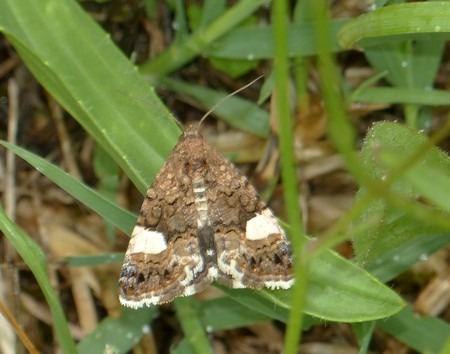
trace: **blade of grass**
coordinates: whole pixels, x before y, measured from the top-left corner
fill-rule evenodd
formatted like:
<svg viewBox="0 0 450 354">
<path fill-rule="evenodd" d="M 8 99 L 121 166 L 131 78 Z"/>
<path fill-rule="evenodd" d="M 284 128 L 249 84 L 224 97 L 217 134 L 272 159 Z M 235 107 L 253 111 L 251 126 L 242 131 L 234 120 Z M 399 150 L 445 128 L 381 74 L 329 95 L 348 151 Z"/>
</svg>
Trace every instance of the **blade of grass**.
<svg viewBox="0 0 450 354">
<path fill-rule="evenodd" d="M 165 109 L 155 94 L 129 61 L 112 42 L 110 37 L 80 7 L 76 1 L 42 0 L 38 2 L 31 0 L 0 0 L 0 31 L 5 34 L 17 50 L 22 59 L 40 82 L 111 156 L 126 172 L 143 194 L 146 190 L 152 179 L 175 143 L 180 130 L 170 115 L 164 115 Z M 128 94 L 142 99 L 152 104 L 146 105 L 120 93 L 119 90 Z"/>
<path fill-rule="evenodd" d="M 350 48 L 355 46 L 364 47 L 378 44 L 385 45 L 390 41 L 399 41 L 425 39 L 423 40 L 431 39 L 448 40 L 450 37 L 450 24 L 448 20 L 450 13 L 450 8 L 447 2 L 432 1 L 428 2 L 418 2 L 394 5 L 384 7 L 360 16 L 343 26 L 338 35 L 339 43 L 345 48 Z"/>
<path fill-rule="evenodd" d="M 383 321 L 378 321 L 377 326 L 386 332 L 402 341 L 412 348 L 421 353 L 438 353 L 443 349 L 450 335 L 450 325 L 438 318 L 426 316 L 420 316 L 414 313 L 412 307 L 407 307 L 399 314 Z"/>
<path fill-rule="evenodd" d="M 156 307 L 142 309 L 138 311 L 126 308 L 123 308 L 119 317 L 106 317 L 95 329 L 95 330 L 83 338 L 77 345 L 78 353 L 100 354 L 110 352 L 118 354 L 124 354 L 129 352 L 139 342 L 142 337 L 148 330 L 149 323 L 156 317 L 158 308 Z"/>
<path fill-rule="evenodd" d="M 199 27 L 204 28 L 205 28 L 211 23 L 218 18 L 219 18 L 222 13 L 226 8 L 226 0 L 207 0 L 203 6 L 202 11 L 201 22 Z"/>
<path fill-rule="evenodd" d="M 347 167 L 355 178 L 359 181 L 364 180 L 365 176 L 362 172 L 363 170 L 358 162 L 357 155 L 354 149 L 354 143 L 356 139 L 356 135 L 351 122 L 347 119 L 343 105 L 344 100 L 339 89 L 341 86 L 338 74 L 330 52 L 330 38 L 329 21 L 326 16 L 327 10 L 324 4 L 323 0 L 317 0 L 312 7 L 317 24 L 315 36 L 319 47 L 318 52 L 320 81 L 326 105 L 327 116 L 329 121 L 327 134 L 342 156 Z"/>
<path fill-rule="evenodd" d="M 380 45 L 373 45 L 365 48 L 365 55 L 371 66 L 380 72 L 386 72 L 385 78 L 393 85 L 403 88 L 430 90 L 433 86 L 441 60 L 445 43 L 443 40 L 432 40 L 428 39 L 415 40 L 407 39 L 403 41 L 389 43 L 385 41 Z M 431 114 L 429 110 L 423 110 L 417 102 L 413 102 L 403 106 L 406 123 L 410 126 L 416 129 L 425 128 L 430 125 Z M 416 19 L 412 18 L 407 20 L 412 22 Z"/>
<path fill-rule="evenodd" d="M 226 59 L 257 60 L 274 58 L 274 50 L 273 26 L 269 25 L 263 26 L 259 25 L 257 26 L 250 26 L 241 28 L 237 28 L 229 32 L 206 48 L 206 55 L 210 57 Z M 314 22 L 299 24 L 288 24 L 287 31 L 288 48 L 289 50 L 288 54 L 290 58 L 295 57 L 304 57 L 311 56 L 317 53 L 317 44 L 313 36 Z M 349 21 L 347 20 L 337 19 L 330 22 L 331 33 L 335 33 Z M 332 40 L 331 51 L 336 52 L 342 50 L 335 35 Z"/>
<path fill-rule="evenodd" d="M 170 353 L 173 354 L 198 354 L 194 352 L 189 342 L 186 338 L 183 338 L 177 345 L 174 349 L 172 349 Z"/>
<path fill-rule="evenodd" d="M 280 297 L 278 303 L 284 303 L 285 306 L 274 305 L 274 302 L 265 297 L 261 291 L 257 292 L 249 289 L 231 289 L 222 285 L 216 284 L 216 286 L 226 294 L 234 301 L 248 308 L 272 319 L 287 323 L 289 312 L 289 304 L 285 301 L 286 295 L 284 299 Z"/>
<path fill-rule="evenodd" d="M 90 255 L 84 255 L 68 257 L 58 260 L 58 262 L 67 266 L 72 267 L 89 267 L 101 265 L 116 264 L 123 261 L 124 256 L 124 252 L 117 252 L 115 253 L 100 254 Z"/>
<path fill-rule="evenodd" d="M 373 199 L 378 198 L 374 195 L 382 194 L 384 198 L 388 191 L 385 185 L 374 181 L 369 177 L 364 168 L 358 159 L 358 156 L 354 148 L 356 137 L 355 131 L 350 120 L 346 116 L 346 108 L 342 105 L 345 101 L 339 89 L 342 85 L 335 65 L 329 50 L 330 46 L 329 21 L 327 17 L 327 8 L 323 0 L 319 0 L 313 3 L 312 9 L 317 23 L 315 36 L 318 44 L 318 57 L 320 80 L 322 90 L 325 101 L 325 105 L 328 121 L 328 136 L 342 157 L 348 170 L 360 185 L 367 185 L 370 190 L 375 193 L 370 195 L 366 195 L 345 217 L 337 221 L 335 225 L 321 239 L 322 244 L 336 244 L 336 242 L 343 239 L 343 235 L 347 234 L 347 239 L 351 236 L 345 231 L 350 225 L 353 218 L 364 212 L 364 208 L 371 203 Z M 322 251 L 321 247 L 316 251 Z"/>
<path fill-rule="evenodd" d="M 285 340 L 285 353 L 290 354 L 297 353 L 297 349 L 301 336 L 302 322 L 306 296 L 308 273 L 308 265 L 302 256 L 304 250 L 305 240 L 300 207 L 298 202 L 299 194 L 297 183 L 294 154 L 293 149 L 292 122 L 288 90 L 288 63 L 287 20 L 288 16 L 286 0 L 276 0 L 273 4 L 272 11 L 274 30 L 275 53 L 274 58 L 275 88 L 275 104 L 280 134 L 279 142 L 281 163 L 281 173 L 284 186 L 283 193 L 288 219 L 290 226 L 289 234 L 293 250 L 294 260 L 295 283 L 292 290 L 292 303 Z"/>
<path fill-rule="evenodd" d="M 419 235 L 406 241 L 402 242 L 400 246 L 391 248 L 385 253 L 366 265 L 367 270 L 378 279 L 385 282 L 393 279 L 419 261 L 427 258 L 440 249 L 442 249 L 450 244 L 450 234 L 426 234 L 422 235 Z"/>
<path fill-rule="evenodd" d="M 213 331 L 231 329 L 252 325 L 260 322 L 272 320 L 271 318 L 238 303 L 228 297 L 223 297 L 212 300 L 199 302 L 199 309 L 204 327 L 209 331 Z"/>
<path fill-rule="evenodd" d="M 353 330 L 357 338 L 360 347 L 359 350 L 359 354 L 364 354 L 368 353 L 369 345 L 372 338 L 373 331 L 375 327 L 375 322 L 371 321 L 372 322 L 368 322 L 356 323 L 352 325 Z"/>
<path fill-rule="evenodd" d="M 68 326 L 68 322 L 65 316 L 57 295 L 54 290 L 47 275 L 47 261 L 43 252 L 39 246 L 24 232 L 7 217 L 3 209 L 0 206 L 0 230 L 8 239 L 30 269 L 39 285 L 49 306 L 53 321 L 53 325 L 61 350 L 65 353 L 72 354 L 76 354 L 77 351 Z"/>
<path fill-rule="evenodd" d="M 177 298 L 174 303 L 177 315 L 186 338 L 193 350 L 197 354 L 214 354 L 200 319 L 198 311 L 195 301 L 191 298 L 186 297 Z"/>
<path fill-rule="evenodd" d="M 450 337 L 449 335 L 445 344 L 442 348 L 440 352 L 438 353 L 441 354 L 446 354 L 450 352 Z"/>
<path fill-rule="evenodd" d="M 134 226 L 136 220 L 136 216 L 113 203 L 98 193 L 54 165 L 39 157 L 21 148 L 0 140 L 0 145 L 5 146 L 29 163 L 39 171 L 46 176 L 72 196 L 98 213 L 112 224 L 126 233 L 130 232 Z"/>
<path fill-rule="evenodd" d="M 328 321 L 357 322 L 374 320 L 390 316 L 398 312 L 404 307 L 404 303 L 400 296 L 369 274 L 364 270 L 333 252 L 327 250 L 311 259 L 308 278 L 309 282 L 306 295 L 306 301 L 303 311 L 310 315 Z M 234 300 L 268 316 L 283 322 L 288 322 L 288 316 L 294 294 L 293 291 L 271 291 L 267 290 L 259 291 L 230 289 L 222 286 L 218 286 Z"/>
<path fill-rule="evenodd" d="M 141 65 L 140 70 L 152 82 L 158 82 L 159 79 L 178 69 L 199 55 L 203 54 L 206 48 L 216 40 L 236 26 L 242 21 L 255 12 L 261 6 L 267 3 L 267 0 L 243 0 L 238 2 L 205 28 L 200 28 L 181 42 L 174 43 L 171 47 L 159 56 Z"/>
<path fill-rule="evenodd" d="M 351 102 L 383 103 L 392 104 L 398 103 L 437 106 L 448 106 L 450 101 L 450 93 L 442 90 L 426 90 L 414 88 L 386 87 L 372 87 L 359 91 L 351 96 Z"/>
<path fill-rule="evenodd" d="M 99 193 L 107 199 L 111 201 L 115 201 L 120 191 L 120 169 L 118 165 L 106 151 L 101 146 L 97 144 L 94 151 L 93 164 L 94 173 L 98 180 L 96 188 Z M 104 224 L 109 244 L 115 244 L 117 234 L 114 225 L 105 220 Z"/>
</svg>

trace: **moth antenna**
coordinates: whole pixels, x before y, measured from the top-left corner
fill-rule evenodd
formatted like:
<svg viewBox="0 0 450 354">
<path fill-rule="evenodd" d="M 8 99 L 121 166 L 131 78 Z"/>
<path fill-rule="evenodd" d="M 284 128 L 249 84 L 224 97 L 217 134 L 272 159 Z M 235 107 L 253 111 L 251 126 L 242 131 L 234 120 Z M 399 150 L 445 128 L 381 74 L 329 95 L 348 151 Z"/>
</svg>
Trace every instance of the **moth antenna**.
<svg viewBox="0 0 450 354">
<path fill-rule="evenodd" d="M 250 82 L 242 87 L 227 95 L 221 99 L 215 104 L 204 114 L 200 120 L 197 125 L 197 131 L 200 127 L 200 126 L 207 117 L 219 106 L 226 100 L 240 92 L 244 90 L 255 83 L 257 81 L 261 79 L 264 75 L 260 75 L 260 76 Z"/>
</svg>

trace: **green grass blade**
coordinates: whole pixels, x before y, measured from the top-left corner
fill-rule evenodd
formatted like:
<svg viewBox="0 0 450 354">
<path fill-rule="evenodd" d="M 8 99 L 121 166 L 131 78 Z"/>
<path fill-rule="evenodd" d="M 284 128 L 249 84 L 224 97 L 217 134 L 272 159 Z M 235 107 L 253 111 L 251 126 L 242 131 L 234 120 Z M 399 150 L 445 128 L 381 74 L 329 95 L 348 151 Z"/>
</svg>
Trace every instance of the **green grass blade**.
<svg viewBox="0 0 450 354">
<path fill-rule="evenodd" d="M 94 151 L 93 162 L 94 175 L 99 179 L 96 188 L 99 193 L 107 199 L 113 202 L 116 200 L 117 196 L 120 192 L 120 169 L 116 162 L 112 158 L 101 146 L 97 144 Z M 104 225 L 109 244 L 114 244 L 116 240 L 116 231 L 114 225 L 106 220 Z"/>
<path fill-rule="evenodd" d="M 413 55 L 411 63 L 412 66 L 411 73 L 413 85 L 415 87 L 428 89 L 432 88 L 441 63 L 442 57 L 445 47 L 445 41 L 441 40 L 425 40 L 421 41 L 415 41 L 412 50 Z"/>
<path fill-rule="evenodd" d="M 161 78 L 183 66 L 197 56 L 204 54 L 207 47 L 223 35 L 228 32 L 249 16 L 253 14 L 259 7 L 267 3 L 267 0 L 242 0 L 226 11 L 206 28 L 200 28 L 190 36 L 179 42 L 174 43 L 169 49 L 156 58 L 144 64 L 140 67 L 141 71 L 153 82 L 157 81 Z"/>
<path fill-rule="evenodd" d="M 77 345 L 78 353 L 101 354 L 109 352 L 120 354 L 128 353 L 139 341 L 142 337 L 153 318 L 156 318 L 158 307 L 152 307 L 150 308 L 145 308 L 139 311 L 131 310 L 133 309 L 123 308 L 120 316 L 116 318 L 108 317 L 101 322 L 95 329 L 95 330 L 83 338 Z"/>
<path fill-rule="evenodd" d="M 399 246 L 393 247 L 372 262 L 365 265 L 367 271 L 381 281 L 389 281 L 402 273 L 419 261 L 426 259 L 435 252 L 449 245 L 450 245 L 450 233 L 444 234 L 428 234 L 424 232 L 415 237 L 402 242 Z M 414 220 L 410 224 L 407 219 L 408 228 L 411 228 L 411 233 L 417 234 L 417 229 L 413 228 L 417 226 Z M 394 228 L 390 225 L 390 229 Z M 398 225 L 393 226 L 397 227 Z"/>
<path fill-rule="evenodd" d="M 372 337 L 373 331 L 375 327 L 375 322 L 371 321 L 372 322 L 353 323 L 352 326 L 354 332 L 357 338 L 359 345 L 359 354 L 365 354 L 369 352 L 369 347 Z"/>
<path fill-rule="evenodd" d="M 223 330 L 243 327 L 270 320 L 271 318 L 257 311 L 255 311 L 246 306 L 242 305 L 228 297 L 222 297 L 213 300 L 203 301 L 199 303 L 199 309 L 204 327 L 211 331 Z"/>
<path fill-rule="evenodd" d="M 309 264 L 303 256 L 305 250 L 306 240 L 304 236 L 304 228 L 299 201 L 299 193 L 294 154 L 293 121 L 290 109 L 290 98 L 288 93 L 289 83 L 289 73 L 287 32 L 288 2 L 284 1 L 275 1 L 272 7 L 274 50 L 274 78 L 275 115 L 278 119 L 280 159 L 281 163 L 281 175 L 283 182 L 283 191 L 284 203 L 290 228 L 288 232 L 292 247 L 293 257 L 295 261 L 294 266 L 295 283 L 292 288 L 291 309 L 289 315 L 286 333 L 284 350 L 286 354 L 296 353 L 298 344 L 301 340 L 303 315 L 306 299 L 307 287 L 309 287 L 308 276 Z"/>
<path fill-rule="evenodd" d="M 170 353 L 173 354 L 198 354 L 194 352 L 189 342 L 186 338 L 185 338 L 181 340 L 175 348 L 171 349 Z"/>
<path fill-rule="evenodd" d="M 265 316 L 282 322 L 287 323 L 289 311 L 289 304 L 286 300 L 289 295 L 287 292 L 281 296 L 278 297 L 278 304 L 274 304 L 274 302 L 268 299 L 268 297 L 263 295 L 265 290 L 257 292 L 249 289 L 231 289 L 227 287 L 219 285 L 216 285 L 233 300 L 242 305 Z M 284 306 L 280 306 L 281 303 Z"/>
<path fill-rule="evenodd" d="M 329 20 L 325 15 L 327 12 L 322 1 L 315 1 L 313 7 L 315 19 L 320 23 L 316 27 L 315 38 L 317 42 L 319 65 L 319 70 L 322 90 L 326 105 L 326 109 L 328 120 L 328 127 L 327 131 L 329 138 L 343 158 L 346 166 L 355 179 L 361 183 L 367 179 L 363 169 L 361 167 L 354 149 L 354 143 L 356 139 L 356 132 L 346 115 L 346 110 L 342 93 L 340 89 L 342 85 L 336 66 L 330 52 L 331 44 L 331 35 L 329 29 Z"/>
<path fill-rule="evenodd" d="M 440 64 L 445 42 L 436 40 L 423 40 L 411 42 L 411 41 L 395 43 L 389 43 L 377 46 L 372 46 L 365 49 L 365 54 L 371 66 L 379 72 L 386 72 L 385 78 L 393 85 L 404 88 L 416 89 L 420 90 L 431 91 Z M 419 104 L 421 100 L 419 96 L 415 102 L 411 100 L 413 104 Z"/>
<path fill-rule="evenodd" d="M 42 0 L 37 2 L 33 0 L 6 0 L 0 2 L 0 31 L 6 35 L 37 79 L 72 115 L 103 148 L 108 151 L 143 193 L 175 143 L 180 130 L 170 116 L 164 114 L 165 110 L 154 93 L 125 56 L 118 50 L 109 37 L 80 7 L 76 1 Z M 146 105 L 126 95 L 138 97 L 152 104 Z"/>
<path fill-rule="evenodd" d="M 372 87 L 358 91 L 351 95 L 351 101 L 356 102 L 381 103 L 392 104 L 398 103 L 437 106 L 448 106 L 450 103 L 450 94 L 448 91 L 438 90 L 425 90 L 416 88 L 384 87 Z"/>
<path fill-rule="evenodd" d="M 58 297 L 50 282 L 47 273 L 47 261 L 43 252 L 39 246 L 24 232 L 7 217 L 3 208 L 0 207 L 0 229 L 30 269 L 35 277 L 45 297 L 50 309 L 53 321 L 53 327 L 62 352 L 69 354 L 76 354 L 77 352 L 75 345 L 68 327 L 68 323 L 66 319 Z"/>
<path fill-rule="evenodd" d="M 432 39 L 447 40 L 450 38 L 450 23 L 448 19 L 450 15 L 450 7 L 448 2 L 429 1 L 431 2 L 417 2 L 387 6 L 368 13 L 348 22 L 340 31 L 338 35 L 339 43 L 345 48 L 349 48 L 357 46 L 362 47 L 372 46 L 378 44 L 387 45 L 388 41 L 399 41 L 423 39 L 426 40 Z"/>
<path fill-rule="evenodd" d="M 175 300 L 174 302 L 177 315 L 184 333 L 185 337 L 196 354 L 214 354 L 208 339 L 203 325 L 201 322 L 199 313 L 195 302 L 192 298 L 182 297 Z"/>
<path fill-rule="evenodd" d="M 441 354 L 446 354 L 450 352 L 450 336 L 448 336 L 447 340 L 444 346 L 442 347 L 440 352 L 438 353 Z"/>
<path fill-rule="evenodd" d="M 136 220 L 136 216 L 113 203 L 95 191 L 54 165 L 39 157 L 19 147 L 0 140 L 0 144 L 6 147 L 29 163 L 39 171 L 46 176 L 72 196 L 98 213 L 112 224 L 126 233 L 131 232 Z"/>
<path fill-rule="evenodd" d="M 199 27 L 204 28 L 205 28 L 211 23 L 218 18 L 219 18 L 222 13 L 226 8 L 226 4 L 227 5 L 225 0 L 208 0 L 203 4 L 201 19 Z"/>
<path fill-rule="evenodd" d="M 398 339 L 405 343 L 410 347 L 421 353 L 439 353 L 444 347 L 450 336 L 450 325 L 438 318 L 418 315 L 413 312 L 410 306 L 395 316 L 383 321 L 378 321 L 377 326 Z"/>
<path fill-rule="evenodd" d="M 206 49 L 207 56 L 216 58 L 248 60 L 273 59 L 275 46 L 273 36 L 273 25 L 263 26 L 259 25 L 239 28 L 229 32 L 225 35 L 216 41 Z M 317 45 L 313 33 L 316 23 L 311 22 L 300 24 L 290 24 L 287 28 L 288 53 L 289 57 L 302 57 L 311 56 L 317 53 Z M 333 35 L 330 51 L 337 52 L 342 49 L 337 41 L 335 33 L 349 21 L 340 19 L 331 21 L 330 26 L 330 31 Z"/>
<path fill-rule="evenodd" d="M 325 251 L 316 257 L 312 258 L 308 276 L 309 282 L 306 297 L 306 302 L 304 310 L 306 314 L 328 321 L 356 322 L 369 321 L 391 316 L 399 311 L 404 307 L 404 303 L 400 296 L 372 276 L 366 271 L 331 251 Z M 225 287 L 218 286 L 234 300 L 269 317 L 285 322 L 291 305 L 292 291 L 281 290 L 277 291 L 264 290 L 260 291 L 230 289 Z"/>
<path fill-rule="evenodd" d="M 91 267 L 95 266 L 112 264 L 116 264 L 123 261 L 124 257 L 124 252 L 116 252 L 114 253 L 101 254 L 89 255 L 84 255 L 67 257 L 62 259 L 58 260 L 58 262 L 66 266 L 73 267 Z"/>
</svg>

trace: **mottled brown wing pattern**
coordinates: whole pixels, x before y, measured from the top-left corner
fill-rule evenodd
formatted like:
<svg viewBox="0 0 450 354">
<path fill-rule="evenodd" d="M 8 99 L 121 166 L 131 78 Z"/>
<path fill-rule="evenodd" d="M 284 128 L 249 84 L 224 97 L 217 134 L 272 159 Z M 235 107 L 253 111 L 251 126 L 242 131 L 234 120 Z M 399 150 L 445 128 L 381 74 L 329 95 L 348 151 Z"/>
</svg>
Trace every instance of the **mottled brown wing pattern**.
<svg viewBox="0 0 450 354">
<path fill-rule="evenodd" d="M 210 147 L 209 158 L 210 181 L 207 185 L 209 208 L 209 217 L 214 229 L 214 237 L 217 254 L 217 264 L 220 271 L 226 277 L 218 277 L 218 281 L 234 288 L 289 288 L 293 283 L 293 270 L 291 248 L 284 232 L 270 210 L 260 199 L 255 190 L 245 177 L 241 175 L 234 165 L 219 155 L 214 149 Z"/>
<path fill-rule="evenodd" d="M 219 155 L 193 128 L 186 130 L 156 177 L 144 200 L 137 223 L 130 240 L 119 281 L 120 303 L 134 308 L 172 301 L 176 297 L 189 295 L 201 291 L 214 280 L 226 285 L 237 288 L 247 287 L 259 289 L 263 287 L 273 288 L 289 288 L 293 283 L 291 249 L 284 232 L 270 211 L 259 198 L 255 190 L 230 162 Z"/>
<path fill-rule="evenodd" d="M 197 235 L 197 212 L 194 207 L 194 198 L 191 182 L 180 175 L 177 156 L 177 149 L 175 149 L 157 175 L 143 202 L 137 224 L 133 231 L 125 257 L 119 281 L 119 297 L 122 304 L 133 308 L 168 302 L 181 295 L 188 295 L 203 290 L 210 282 L 207 278 L 207 268 L 200 252 Z"/>
</svg>

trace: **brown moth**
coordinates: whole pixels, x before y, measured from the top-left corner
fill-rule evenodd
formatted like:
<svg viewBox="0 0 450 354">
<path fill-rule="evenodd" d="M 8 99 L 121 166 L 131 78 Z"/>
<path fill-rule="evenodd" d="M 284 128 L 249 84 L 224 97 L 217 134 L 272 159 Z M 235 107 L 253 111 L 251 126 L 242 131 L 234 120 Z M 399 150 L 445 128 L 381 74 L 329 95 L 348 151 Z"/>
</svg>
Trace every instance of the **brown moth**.
<svg viewBox="0 0 450 354">
<path fill-rule="evenodd" d="M 291 248 L 284 232 L 270 210 L 259 198 L 255 190 L 229 161 L 220 156 L 218 152 L 201 137 L 197 129 L 191 127 L 182 134 L 179 141 L 158 173 L 144 200 L 137 223 L 132 233 L 119 280 L 120 301 L 123 305 L 135 308 L 169 302 L 180 296 L 187 296 L 202 291 L 213 281 L 235 288 L 272 289 L 289 289 L 294 281 Z"/>
</svg>

